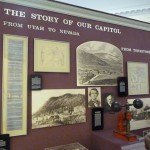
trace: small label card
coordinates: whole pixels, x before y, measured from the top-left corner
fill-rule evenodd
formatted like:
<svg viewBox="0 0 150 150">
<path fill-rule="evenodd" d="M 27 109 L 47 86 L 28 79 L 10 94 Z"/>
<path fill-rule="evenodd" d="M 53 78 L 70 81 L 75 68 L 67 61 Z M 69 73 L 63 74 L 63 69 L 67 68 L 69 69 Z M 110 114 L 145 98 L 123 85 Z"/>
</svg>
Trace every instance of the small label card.
<svg viewBox="0 0 150 150">
<path fill-rule="evenodd" d="M 10 150 L 10 139 L 9 134 L 1 134 L 0 137 L 0 150 Z"/>
<path fill-rule="evenodd" d="M 97 108 L 93 108 L 92 111 L 92 130 L 98 130 L 103 129 L 103 109 L 99 107 L 95 107 Z"/>
<path fill-rule="evenodd" d="M 31 81 L 30 86 L 31 84 L 31 90 L 41 90 L 42 88 L 42 76 L 41 75 L 33 74 L 35 75 L 31 75 Z"/>
</svg>

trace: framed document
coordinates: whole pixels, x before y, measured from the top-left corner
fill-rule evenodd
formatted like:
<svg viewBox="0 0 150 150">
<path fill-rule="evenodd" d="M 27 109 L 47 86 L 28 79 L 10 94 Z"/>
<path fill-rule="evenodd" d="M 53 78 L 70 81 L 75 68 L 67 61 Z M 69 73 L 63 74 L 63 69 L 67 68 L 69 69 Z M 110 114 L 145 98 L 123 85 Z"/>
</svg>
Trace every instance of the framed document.
<svg viewBox="0 0 150 150">
<path fill-rule="evenodd" d="M 28 56 L 28 38 L 23 36 L 19 36 L 13 35 L 4 34 L 3 37 L 3 67 L 2 98 L 2 134 L 8 134 L 11 136 L 26 135 L 27 131 L 27 76 Z"/>
<path fill-rule="evenodd" d="M 148 63 L 142 62 L 127 62 L 128 79 L 128 94 L 131 95 L 140 95 L 149 94 L 149 84 L 148 67 Z"/>
<path fill-rule="evenodd" d="M 97 107 L 95 108 L 93 108 L 92 111 L 92 130 L 95 131 L 93 130 L 98 130 L 103 129 L 103 108 Z"/>
<path fill-rule="evenodd" d="M 35 38 L 34 41 L 34 71 L 37 72 L 70 72 L 70 43 L 68 42 L 59 41 L 55 41 L 43 39 L 39 39 Z"/>
</svg>

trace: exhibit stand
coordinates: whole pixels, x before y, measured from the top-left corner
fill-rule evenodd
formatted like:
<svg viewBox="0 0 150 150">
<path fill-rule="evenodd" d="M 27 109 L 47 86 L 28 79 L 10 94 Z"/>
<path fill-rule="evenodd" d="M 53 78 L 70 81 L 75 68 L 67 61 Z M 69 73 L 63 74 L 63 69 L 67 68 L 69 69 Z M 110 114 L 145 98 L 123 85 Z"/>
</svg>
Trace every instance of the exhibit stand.
<svg viewBox="0 0 150 150">
<path fill-rule="evenodd" d="M 133 149 L 140 150 L 145 150 L 144 143 L 143 141 L 139 141 L 131 142 L 123 140 L 118 138 L 113 135 L 113 130 L 103 130 L 101 131 L 96 131 L 92 132 L 92 150 L 109 150 L 107 149 L 116 150 L 135 150 Z"/>
</svg>

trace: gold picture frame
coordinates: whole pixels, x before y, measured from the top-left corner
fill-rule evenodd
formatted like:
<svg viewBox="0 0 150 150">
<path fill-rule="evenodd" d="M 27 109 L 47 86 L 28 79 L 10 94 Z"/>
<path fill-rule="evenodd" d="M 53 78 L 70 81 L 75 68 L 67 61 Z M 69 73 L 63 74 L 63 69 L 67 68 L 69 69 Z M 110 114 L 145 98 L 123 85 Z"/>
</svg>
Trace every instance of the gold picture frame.
<svg viewBox="0 0 150 150">
<path fill-rule="evenodd" d="M 3 37 L 3 67 L 2 98 L 2 134 L 8 133 L 11 136 L 26 135 L 27 133 L 27 76 L 28 56 L 28 37 L 24 36 L 20 36 L 14 35 L 4 34 Z"/>
<path fill-rule="evenodd" d="M 128 79 L 128 95 L 140 95 L 149 94 L 149 85 L 148 68 L 148 63 L 144 62 L 134 62 L 128 61 L 127 63 Z"/>
<path fill-rule="evenodd" d="M 67 72 L 65 73 L 70 72 L 70 44 L 69 42 L 57 41 L 42 39 L 35 38 L 34 41 L 34 71 L 37 72 Z"/>
</svg>

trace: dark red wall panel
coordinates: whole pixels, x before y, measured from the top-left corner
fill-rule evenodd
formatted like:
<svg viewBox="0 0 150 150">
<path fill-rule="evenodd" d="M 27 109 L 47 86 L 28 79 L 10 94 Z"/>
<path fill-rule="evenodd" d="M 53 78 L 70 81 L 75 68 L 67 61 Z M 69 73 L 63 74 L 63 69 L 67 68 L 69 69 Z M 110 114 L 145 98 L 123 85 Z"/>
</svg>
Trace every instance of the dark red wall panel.
<svg viewBox="0 0 150 150">
<path fill-rule="evenodd" d="M 70 55 L 71 61 L 70 63 L 71 69 L 70 73 L 41 73 L 43 78 L 43 89 L 70 89 L 81 88 L 76 86 L 76 49 L 81 43 L 89 41 L 99 41 L 111 43 L 120 49 L 123 47 L 128 48 L 135 48 L 143 50 L 150 50 L 150 33 L 146 31 L 141 30 L 113 24 L 96 21 L 78 17 L 71 16 L 49 11 L 37 9 L 5 3 L 0 2 L 0 15 L 1 13 L 0 22 L 0 60 L 0 72 L 2 72 L 3 48 L 3 34 L 7 34 L 27 36 L 29 45 L 28 50 L 28 64 L 28 76 L 34 73 L 34 38 L 49 39 L 49 40 L 66 41 L 70 43 Z M 28 94 L 27 123 L 28 131 L 26 136 L 11 137 L 11 150 L 41 150 L 47 147 L 71 143 L 74 142 L 79 142 L 85 146 L 90 149 L 91 143 L 91 134 L 92 130 L 91 119 L 91 109 L 87 107 L 87 87 L 81 87 L 86 89 L 86 107 L 87 115 L 86 113 L 87 122 L 80 124 L 68 125 L 53 127 L 49 127 L 38 129 L 31 129 L 31 91 L 28 87 Z M 142 53 L 136 53 L 132 52 L 122 51 L 123 57 L 124 71 L 124 75 L 127 76 L 126 63 L 128 61 L 133 61 L 146 62 L 150 63 L 150 54 Z M 112 129 L 116 128 L 117 114 L 112 114 L 104 113 L 104 129 Z M 59 18 L 58 23 L 54 23 L 35 19 L 31 19 L 31 13 L 38 14 L 42 14 L 48 16 L 54 16 Z M 117 97 L 117 87 L 102 87 L 102 93 L 112 92 L 118 100 L 124 103 L 126 102 L 127 98 L 133 98 L 133 96 L 122 98 Z M 121 34 L 117 34 L 109 32 L 99 31 L 94 29 L 94 25 L 97 25 L 120 29 Z M 4 8 L 6 8 L 25 12 L 25 18 L 8 15 L 4 14 Z M 7 25 L 3 25 L 5 21 L 14 22 L 18 23 L 23 24 L 23 28 L 19 28 Z M 78 32 L 80 36 L 65 34 L 61 34 L 58 30 L 60 29 Z M 76 22 L 84 22 L 88 23 L 92 25 L 92 29 L 79 27 L 77 26 Z M 45 30 L 41 31 L 27 28 L 27 24 L 28 25 L 44 26 Z M 63 23 L 63 19 L 73 20 L 73 25 L 66 25 Z M 47 27 L 54 28 L 58 31 L 57 32 L 49 32 Z M 0 77 L 0 82 L 2 86 L 2 80 Z M 2 91 L 0 89 L 0 95 L 2 95 Z M 1 107 L 1 101 L 0 104 Z"/>
</svg>

